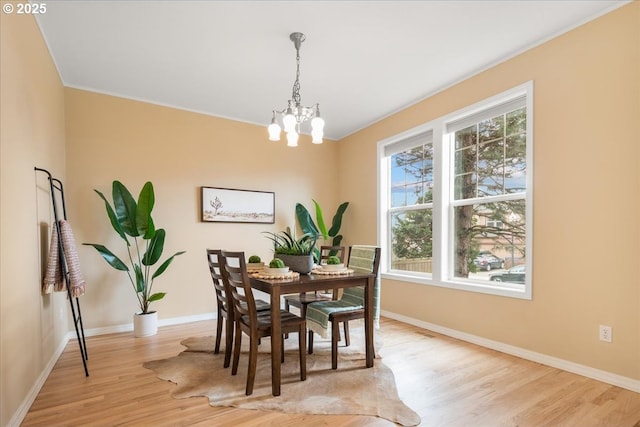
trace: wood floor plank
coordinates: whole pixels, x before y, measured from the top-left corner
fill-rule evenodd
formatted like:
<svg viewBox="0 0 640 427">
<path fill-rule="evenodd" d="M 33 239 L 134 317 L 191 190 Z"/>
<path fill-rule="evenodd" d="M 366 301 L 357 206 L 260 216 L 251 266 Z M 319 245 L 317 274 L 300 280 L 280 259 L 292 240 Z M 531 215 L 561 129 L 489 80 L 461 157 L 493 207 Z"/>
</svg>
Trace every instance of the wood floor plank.
<svg viewBox="0 0 640 427">
<path fill-rule="evenodd" d="M 640 427 L 640 394 L 553 368 L 467 343 L 390 319 L 382 319 L 381 334 L 383 345 L 379 352 L 387 366 L 393 370 L 401 399 L 422 416 L 423 426 L 464 427 L 527 426 Z M 176 385 L 156 378 L 153 372 L 142 367 L 142 362 L 175 356 L 185 349 L 179 342 L 187 337 L 212 335 L 215 329 L 213 320 L 160 328 L 157 336 L 134 339 L 131 332 L 87 338 L 90 377 L 84 377 L 77 342 L 70 341 L 23 421 L 22 426 L 258 426 L 330 426 L 334 427 L 389 426 L 394 424 L 382 419 L 362 416 L 287 414 L 222 407 L 210 407 L 206 398 L 173 399 L 170 394 Z"/>
</svg>

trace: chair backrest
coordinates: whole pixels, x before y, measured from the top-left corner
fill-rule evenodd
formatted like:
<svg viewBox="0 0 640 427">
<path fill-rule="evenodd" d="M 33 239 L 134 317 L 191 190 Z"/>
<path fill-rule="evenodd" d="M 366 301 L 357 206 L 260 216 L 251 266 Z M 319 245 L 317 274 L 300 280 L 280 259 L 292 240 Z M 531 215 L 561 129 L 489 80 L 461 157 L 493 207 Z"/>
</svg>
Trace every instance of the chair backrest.
<svg viewBox="0 0 640 427">
<path fill-rule="evenodd" d="M 237 320 L 243 316 L 248 316 L 249 325 L 257 325 L 257 312 L 252 290 L 246 267 L 244 252 L 240 252 L 222 251 L 223 266 L 226 282 L 228 283 L 235 316 Z"/>
<path fill-rule="evenodd" d="M 357 272 L 372 273 L 376 275 L 374 290 L 374 320 L 379 320 L 380 294 L 380 282 L 378 273 L 380 263 L 381 251 L 380 247 L 364 245 L 355 245 L 350 246 L 348 262 L 348 268 Z M 364 288 L 360 287 L 345 288 L 341 300 L 355 306 L 364 306 Z"/>
<path fill-rule="evenodd" d="M 207 249 L 207 259 L 215 290 L 218 308 L 223 310 L 229 314 L 229 309 L 232 305 L 229 300 L 228 295 L 230 295 L 230 291 L 228 288 L 228 283 L 224 280 L 221 263 L 223 263 L 222 256 L 222 251 L 218 249 Z"/>
<path fill-rule="evenodd" d="M 345 253 L 345 246 L 328 246 L 324 245 L 320 247 L 320 264 L 322 264 L 322 261 L 325 260 L 331 256 L 336 256 L 340 259 L 341 263 L 344 263 Z"/>
<path fill-rule="evenodd" d="M 358 272 L 374 273 L 377 277 L 379 271 L 381 248 L 376 246 L 360 245 L 352 245 L 350 247 L 348 261 L 348 268 Z"/>
</svg>

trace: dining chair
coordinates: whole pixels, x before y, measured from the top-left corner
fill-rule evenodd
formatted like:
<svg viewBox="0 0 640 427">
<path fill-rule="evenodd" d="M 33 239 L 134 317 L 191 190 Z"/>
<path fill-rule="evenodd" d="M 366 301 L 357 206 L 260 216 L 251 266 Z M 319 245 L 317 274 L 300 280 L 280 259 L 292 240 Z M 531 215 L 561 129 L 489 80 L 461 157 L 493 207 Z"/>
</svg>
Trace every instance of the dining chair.
<svg viewBox="0 0 640 427">
<path fill-rule="evenodd" d="M 225 279 L 229 285 L 230 293 L 234 309 L 234 318 L 236 329 L 232 369 L 232 376 L 237 374 L 243 332 L 249 336 L 249 362 L 246 387 L 246 395 L 252 395 L 255 378 L 257 363 L 257 353 L 258 340 L 262 337 L 271 336 L 271 317 L 270 312 L 264 312 L 258 315 L 252 289 L 246 268 L 244 256 L 244 252 L 236 252 L 222 251 L 222 260 Z M 285 310 L 281 310 L 281 334 L 297 332 L 299 337 L 299 347 L 300 381 L 306 380 L 306 324 L 305 319 Z M 284 360 L 284 351 L 282 351 L 282 363 Z"/>
<path fill-rule="evenodd" d="M 308 304 L 320 301 L 329 301 L 337 298 L 337 294 L 329 294 L 327 290 L 325 293 L 312 292 L 302 293 L 295 295 L 288 295 L 284 296 L 285 310 L 290 311 L 291 306 L 298 308 L 300 311 L 300 316 L 306 319 L 306 313 Z M 322 261 L 327 259 L 331 256 L 338 256 L 342 264 L 344 262 L 345 252 L 345 246 L 329 246 L 325 245 L 320 247 L 320 257 L 319 264 L 322 264 Z M 313 339 L 312 335 L 313 331 L 309 331 L 309 339 Z M 348 332 L 345 328 L 345 334 Z"/>
<path fill-rule="evenodd" d="M 229 367 L 232 352 L 234 329 L 233 304 L 229 298 L 230 292 L 228 286 L 223 277 L 221 264 L 222 250 L 216 249 L 206 249 L 207 259 L 211 276 L 213 281 L 216 296 L 217 310 L 216 336 L 215 341 L 214 353 L 219 354 L 224 319 L 226 319 L 225 338 L 225 347 L 224 368 Z M 262 300 L 255 300 L 256 310 L 259 312 L 270 310 L 270 304 Z"/>
<path fill-rule="evenodd" d="M 344 289 L 342 296 L 339 300 L 323 301 L 310 303 L 307 307 L 306 318 L 310 332 L 308 342 L 308 353 L 313 354 L 313 332 L 319 333 L 322 337 L 327 337 L 328 324 L 331 323 L 332 358 L 332 369 L 337 369 L 337 361 L 339 334 L 339 324 L 343 322 L 345 330 L 345 347 L 350 345 L 348 326 L 349 320 L 364 319 L 364 287 L 350 287 Z M 380 294 L 380 279 L 378 275 L 381 247 L 358 245 L 352 245 L 349 251 L 348 268 L 358 272 L 372 273 L 376 275 L 373 293 L 374 306 L 373 310 L 374 322 L 379 322 Z"/>
</svg>

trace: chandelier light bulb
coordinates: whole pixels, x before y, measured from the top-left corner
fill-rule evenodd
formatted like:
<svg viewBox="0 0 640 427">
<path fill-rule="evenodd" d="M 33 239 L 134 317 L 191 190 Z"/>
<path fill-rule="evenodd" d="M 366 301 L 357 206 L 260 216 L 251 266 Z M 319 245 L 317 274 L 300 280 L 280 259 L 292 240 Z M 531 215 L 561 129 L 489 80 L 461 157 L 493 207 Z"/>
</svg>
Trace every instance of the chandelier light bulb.
<svg viewBox="0 0 640 427">
<path fill-rule="evenodd" d="M 294 131 L 295 126 L 296 122 L 295 116 L 289 111 L 283 118 L 283 123 L 285 132 L 289 133 L 293 131 Z"/>
<path fill-rule="evenodd" d="M 324 120 L 321 117 L 317 116 L 312 119 L 311 124 L 312 128 L 312 132 L 314 131 L 318 131 L 322 133 L 325 124 Z"/>
<path fill-rule="evenodd" d="M 297 132 L 293 130 L 287 133 L 287 145 L 291 147 L 296 147 L 298 144 L 298 140 L 299 136 Z"/>
<path fill-rule="evenodd" d="M 281 128 L 280 127 L 274 120 L 268 127 L 269 136 L 269 140 L 272 141 L 279 141 L 280 139 Z"/>
<path fill-rule="evenodd" d="M 312 143 L 317 144 L 322 144 L 323 140 L 323 134 L 320 130 L 320 132 L 316 131 L 312 131 L 311 136 L 312 134 Z"/>
</svg>

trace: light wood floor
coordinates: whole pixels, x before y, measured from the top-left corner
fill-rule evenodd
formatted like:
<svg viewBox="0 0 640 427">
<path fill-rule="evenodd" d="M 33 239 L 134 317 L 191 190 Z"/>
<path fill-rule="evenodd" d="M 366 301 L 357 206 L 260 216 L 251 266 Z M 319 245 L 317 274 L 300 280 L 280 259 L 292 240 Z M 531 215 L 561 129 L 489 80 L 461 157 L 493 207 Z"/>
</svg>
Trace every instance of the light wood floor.
<svg viewBox="0 0 640 427">
<path fill-rule="evenodd" d="M 393 370 L 401 398 L 422 417 L 422 426 L 470 427 L 519 426 L 640 427 L 640 394 L 576 375 L 463 342 L 392 320 L 383 319 L 381 329 L 384 345 L 380 352 L 384 362 Z M 169 395 L 176 385 L 156 378 L 153 372 L 140 366 L 146 361 L 174 356 L 184 349 L 178 342 L 187 337 L 213 335 L 214 320 L 160 328 L 158 336 L 134 339 L 130 332 L 87 338 L 90 377 L 85 378 L 76 340 L 70 341 L 24 420 L 23 426 L 336 426 L 391 426 L 391 422 L 373 417 L 349 416 L 294 415 L 208 406 L 207 398 L 174 399 Z"/>
</svg>

